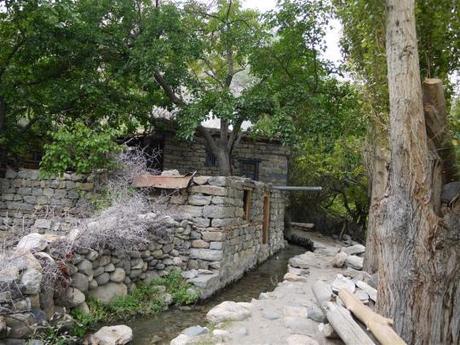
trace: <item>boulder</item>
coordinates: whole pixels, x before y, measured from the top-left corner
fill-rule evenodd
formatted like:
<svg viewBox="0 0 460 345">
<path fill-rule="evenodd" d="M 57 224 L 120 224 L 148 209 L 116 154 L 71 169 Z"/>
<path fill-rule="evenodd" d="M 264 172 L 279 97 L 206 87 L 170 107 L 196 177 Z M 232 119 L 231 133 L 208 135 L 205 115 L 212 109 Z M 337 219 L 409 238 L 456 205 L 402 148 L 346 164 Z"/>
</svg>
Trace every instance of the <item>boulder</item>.
<svg viewBox="0 0 460 345">
<path fill-rule="evenodd" d="M 106 284 L 89 291 L 89 295 L 94 298 L 105 304 L 109 303 L 118 297 L 122 296 L 126 296 L 128 292 L 128 289 L 126 285 L 121 283 L 110 282 Z"/>
<path fill-rule="evenodd" d="M 36 233 L 32 233 L 23 237 L 19 242 L 16 247 L 17 251 L 22 251 L 39 252 L 45 250 L 48 245 L 48 242 L 44 236 L 40 234 Z"/>
<path fill-rule="evenodd" d="M 40 291 L 40 286 L 42 279 L 42 273 L 34 268 L 28 268 L 22 275 L 21 279 L 22 289 L 21 289 L 24 294 L 29 295 L 34 295 L 39 293 Z"/>
<path fill-rule="evenodd" d="M 125 325 L 117 325 L 115 326 L 105 326 L 98 330 L 91 338 L 90 345 L 123 345 L 129 343 L 133 338 L 133 333 L 131 328 Z"/>
<path fill-rule="evenodd" d="M 289 272 L 284 275 L 283 279 L 290 282 L 306 282 L 307 280 L 307 278 L 296 274 L 294 273 Z"/>
<path fill-rule="evenodd" d="M 79 272 L 80 272 L 88 276 L 93 276 L 93 266 L 91 262 L 91 261 L 84 259 L 77 265 Z"/>
<path fill-rule="evenodd" d="M 213 323 L 217 323 L 227 321 L 240 321 L 245 319 L 251 316 L 251 311 L 246 304 L 237 303 L 232 301 L 225 301 L 211 309 L 207 314 L 207 320 Z"/>
<path fill-rule="evenodd" d="M 350 267 L 357 270 L 362 270 L 363 268 L 363 258 L 355 255 L 349 255 L 346 260 L 346 264 Z"/>
<path fill-rule="evenodd" d="M 115 271 L 110 274 L 110 279 L 111 281 L 120 283 L 123 282 L 126 276 L 126 275 L 125 271 L 121 268 L 116 268 Z"/>
<path fill-rule="evenodd" d="M 64 304 L 70 307 L 76 307 L 84 302 L 85 302 L 85 295 L 79 290 L 75 288 L 71 287 L 66 290 L 66 292 L 64 298 Z"/>
<path fill-rule="evenodd" d="M 189 327 L 182 331 L 181 333 L 192 337 L 198 336 L 203 334 L 207 334 L 209 331 L 210 330 L 206 327 L 202 327 L 198 325 L 196 326 Z"/>
<path fill-rule="evenodd" d="M 7 316 L 5 316 L 5 320 L 6 324 L 10 329 L 8 336 L 12 338 L 25 338 L 33 333 L 34 329 L 33 326 L 36 322 L 33 313 L 18 313 L 16 314 L 10 314 Z"/>
<path fill-rule="evenodd" d="M 344 252 L 340 251 L 342 252 L 337 253 L 332 262 L 333 267 L 343 268 L 341 267 L 343 267 L 348 256 L 348 254 Z"/>
<path fill-rule="evenodd" d="M 320 308 L 315 305 L 310 305 L 312 306 L 307 307 L 307 316 L 308 318 L 317 322 L 326 322 L 326 318 L 324 314 Z"/>
<path fill-rule="evenodd" d="M 78 272 L 73 275 L 72 276 L 71 286 L 76 288 L 83 292 L 86 292 L 88 289 L 89 285 L 89 281 L 87 276 L 81 273 Z"/>
<path fill-rule="evenodd" d="M 361 254 L 365 252 L 365 246 L 360 244 L 356 244 L 349 247 L 346 247 L 342 248 L 342 252 L 347 253 L 345 254 L 350 255 Z"/>
<path fill-rule="evenodd" d="M 345 277 L 341 274 L 337 274 L 337 276 L 333 282 L 332 283 L 332 290 L 336 292 L 337 292 L 341 289 L 345 289 L 349 291 L 350 293 L 354 293 L 355 289 L 355 283 L 351 280 Z"/>
</svg>

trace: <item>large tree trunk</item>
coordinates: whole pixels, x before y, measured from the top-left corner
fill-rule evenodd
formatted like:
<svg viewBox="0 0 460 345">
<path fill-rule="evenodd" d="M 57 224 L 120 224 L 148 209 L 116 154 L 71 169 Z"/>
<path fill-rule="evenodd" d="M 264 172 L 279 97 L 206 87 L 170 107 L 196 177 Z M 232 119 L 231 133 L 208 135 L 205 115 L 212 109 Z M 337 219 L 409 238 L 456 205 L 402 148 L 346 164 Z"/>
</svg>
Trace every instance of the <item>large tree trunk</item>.
<svg viewBox="0 0 460 345">
<path fill-rule="evenodd" d="M 230 154 L 226 148 L 227 147 L 219 147 L 219 145 L 216 151 L 212 153 L 216 156 L 218 162 L 220 175 L 223 176 L 230 176 L 232 175 L 232 171 L 231 160 Z"/>
<path fill-rule="evenodd" d="M 452 228 L 442 222 L 435 209 L 437 195 L 433 195 L 432 184 L 437 178 L 438 169 L 434 169 L 439 162 L 430 151 L 424 116 L 415 27 L 414 0 L 387 0 L 386 42 L 390 104 L 390 144 L 391 154 L 389 180 L 385 196 L 381 203 L 377 229 L 379 278 L 378 299 L 378 308 L 380 312 L 394 320 L 397 333 L 409 344 L 426 345 L 458 344 L 460 340 L 460 242 L 459 229 Z"/>
</svg>

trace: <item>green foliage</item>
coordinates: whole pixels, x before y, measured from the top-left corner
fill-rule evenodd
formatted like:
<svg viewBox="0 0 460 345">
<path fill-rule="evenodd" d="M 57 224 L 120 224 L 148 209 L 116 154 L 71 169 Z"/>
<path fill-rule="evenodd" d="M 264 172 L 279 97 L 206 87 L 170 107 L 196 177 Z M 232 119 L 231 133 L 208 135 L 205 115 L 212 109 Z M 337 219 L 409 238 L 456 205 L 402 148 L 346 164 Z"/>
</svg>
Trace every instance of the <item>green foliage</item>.
<svg viewBox="0 0 460 345">
<path fill-rule="evenodd" d="M 93 130 L 80 122 L 76 122 L 70 126 L 61 127 L 58 131 L 51 133 L 52 143 L 44 145 L 46 152 L 41 162 L 40 167 L 44 174 L 54 174 L 58 175 L 69 170 L 79 173 L 85 174 L 100 168 L 108 168 L 114 165 L 109 155 L 120 150 L 120 146 L 115 143 L 114 138 L 118 132 L 111 129 L 104 131 Z"/>
<path fill-rule="evenodd" d="M 170 294 L 174 304 L 178 305 L 191 304 L 197 301 L 199 296 L 182 277 L 180 271 L 174 270 L 169 273 L 165 276 L 153 280 L 147 284 L 140 283 L 126 296 L 119 297 L 108 304 L 103 304 L 93 299 L 88 299 L 89 314 L 75 310 L 71 313 L 77 322 L 72 332 L 75 336 L 82 337 L 89 331 L 101 323 L 109 323 L 118 320 L 141 315 L 152 315 L 167 309 L 168 307 L 165 303 L 165 294 Z"/>
</svg>

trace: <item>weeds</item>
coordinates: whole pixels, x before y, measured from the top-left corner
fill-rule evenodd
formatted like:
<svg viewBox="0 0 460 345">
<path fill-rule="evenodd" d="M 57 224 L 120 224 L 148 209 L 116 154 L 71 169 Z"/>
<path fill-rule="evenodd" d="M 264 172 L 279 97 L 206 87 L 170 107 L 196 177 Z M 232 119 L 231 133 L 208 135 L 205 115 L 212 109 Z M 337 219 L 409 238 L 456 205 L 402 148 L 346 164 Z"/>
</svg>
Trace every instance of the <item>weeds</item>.
<svg viewBox="0 0 460 345">
<path fill-rule="evenodd" d="M 89 313 L 83 313 L 77 310 L 72 311 L 72 315 L 76 322 L 72 334 L 79 337 L 83 337 L 89 330 L 94 330 L 94 327 L 101 323 L 109 323 L 121 319 L 125 319 L 128 317 L 153 315 L 159 312 L 166 310 L 168 306 L 165 302 L 165 298 L 166 294 L 171 294 L 174 305 L 190 304 L 196 302 L 199 296 L 182 277 L 180 271 L 171 271 L 168 275 L 153 280 L 147 284 L 139 284 L 131 293 L 126 296 L 120 297 L 108 304 L 104 304 L 92 299 L 88 300 Z"/>
</svg>

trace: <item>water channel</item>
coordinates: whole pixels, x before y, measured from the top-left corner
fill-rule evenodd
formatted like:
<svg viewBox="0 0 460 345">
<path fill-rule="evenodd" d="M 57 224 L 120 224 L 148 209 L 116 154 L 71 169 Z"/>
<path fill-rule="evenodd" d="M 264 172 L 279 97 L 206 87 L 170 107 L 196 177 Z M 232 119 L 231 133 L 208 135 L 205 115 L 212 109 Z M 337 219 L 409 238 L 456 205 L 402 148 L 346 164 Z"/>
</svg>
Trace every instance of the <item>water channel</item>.
<svg viewBox="0 0 460 345">
<path fill-rule="evenodd" d="M 196 325 L 200 325 L 204 326 L 206 313 L 214 306 L 224 301 L 229 300 L 246 302 L 250 302 L 252 298 L 257 298 L 261 292 L 272 291 L 287 271 L 287 266 L 289 258 L 304 253 L 307 249 L 294 245 L 289 245 L 252 271 L 248 272 L 242 279 L 225 288 L 209 299 L 192 307 L 180 308 L 175 308 L 150 318 L 144 319 L 137 319 L 127 323 L 133 330 L 134 334 L 133 345 L 169 345 L 171 339 L 175 337 L 185 328 Z"/>
</svg>

